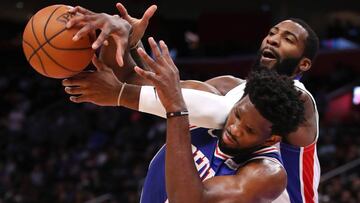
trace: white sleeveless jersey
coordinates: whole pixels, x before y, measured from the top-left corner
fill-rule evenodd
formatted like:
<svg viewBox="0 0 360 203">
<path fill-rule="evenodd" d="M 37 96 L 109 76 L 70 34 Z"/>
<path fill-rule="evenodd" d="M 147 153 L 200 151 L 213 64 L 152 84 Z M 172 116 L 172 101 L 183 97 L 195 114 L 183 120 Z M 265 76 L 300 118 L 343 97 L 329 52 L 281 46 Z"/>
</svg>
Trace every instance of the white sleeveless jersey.
<svg viewBox="0 0 360 203">
<path fill-rule="evenodd" d="M 315 108 L 317 126 L 316 137 L 315 141 L 310 145 L 303 147 L 294 146 L 281 142 L 277 146 L 280 150 L 284 166 L 288 176 L 288 183 L 286 191 L 273 202 L 280 203 L 318 203 L 318 191 L 317 193 L 320 177 L 320 166 L 317 154 L 316 145 L 319 132 L 319 118 L 315 100 L 311 94 L 300 81 L 294 79 L 294 85 L 308 94 L 312 100 Z M 245 82 L 229 91 L 225 96 L 228 99 L 235 102 L 239 100 L 243 96 L 246 83 Z"/>
</svg>

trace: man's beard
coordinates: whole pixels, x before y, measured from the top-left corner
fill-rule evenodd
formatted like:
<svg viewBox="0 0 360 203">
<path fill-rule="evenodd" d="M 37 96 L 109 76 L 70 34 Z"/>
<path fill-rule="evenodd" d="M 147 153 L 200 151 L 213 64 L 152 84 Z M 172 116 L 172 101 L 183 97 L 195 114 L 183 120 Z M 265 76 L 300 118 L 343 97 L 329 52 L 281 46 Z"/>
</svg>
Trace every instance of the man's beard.
<svg viewBox="0 0 360 203">
<path fill-rule="evenodd" d="M 281 60 L 280 58 L 276 56 L 276 63 L 271 69 L 275 70 L 281 75 L 293 76 L 294 73 L 302 57 L 296 58 L 289 57 Z M 252 70 L 256 70 L 267 69 L 269 68 L 261 64 L 260 63 L 261 58 L 262 54 L 260 50 L 257 55 L 257 58 L 254 65 L 253 64 Z"/>
<path fill-rule="evenodd" d="M 245 159 L 249 156 L 254 152 L 263 147 L 260 145 L 255 146 L 246 148 L 238 149 L 240 148 L 233 148 L 227 147 L 223 140 L 223 134 L 225 129 L 224 128 L 221 130 L 216 130 L 214 134 L 218 137 L 219 142 L 219 146 L 220 150 L 226 154 L 231 156 L 236 157 L 239 159 Z"/>
</svg>

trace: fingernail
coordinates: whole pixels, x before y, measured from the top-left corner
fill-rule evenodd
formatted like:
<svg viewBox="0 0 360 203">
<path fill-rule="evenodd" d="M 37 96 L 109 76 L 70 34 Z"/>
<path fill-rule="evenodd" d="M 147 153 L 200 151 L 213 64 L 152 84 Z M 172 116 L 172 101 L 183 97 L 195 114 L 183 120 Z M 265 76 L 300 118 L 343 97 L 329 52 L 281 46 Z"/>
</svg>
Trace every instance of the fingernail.
<svg viewBox="0 0 360 203">
<path fill-rule="evenodd" d="M 67 92 L 70 88 L 69 87 L 65 87 L 65 91 Z"/>
<path fill-rule="evenodd" d="M 75 101 L 75 97 L 73 96 L 71 96 L 70 99 L 71 101 Z"/>
<path fill-rule="evenodd" d="M 72 40 L 75 41 L 76 41 L 80 38 L 76 35 L 75 35 Z"/>
<path fill-rule="evenodd" d="M 99 46 L 95 43 L 92 44 L 92 49 L 97 49 L 98 47 Z"/>
<path fill-rule="evenodd" d="M 66 28 L 70 28 L 71 27 L 71 23 L 69 22 L 67 23 L 66 24 Z"/>
<path fill-rule="evenodd" d="M 68 83 L 68 79 L 64 79 L 63 81 L 62 79 L 62 84 L 64 85 L 67 81 Z"/>
</svg>

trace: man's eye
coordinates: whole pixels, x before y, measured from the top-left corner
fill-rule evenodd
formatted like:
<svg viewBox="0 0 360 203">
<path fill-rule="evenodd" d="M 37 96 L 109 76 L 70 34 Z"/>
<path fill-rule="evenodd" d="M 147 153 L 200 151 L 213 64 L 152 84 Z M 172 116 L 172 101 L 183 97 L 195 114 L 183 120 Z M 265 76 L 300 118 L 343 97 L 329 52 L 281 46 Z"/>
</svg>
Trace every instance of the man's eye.
<svg viewBox="0 0 360 203">
<path fill-rule="evenodd" d="M 246 131 L 250 134 L 254 134 L 254 130 L 252 128 L 248 127 L 246 127 Z"/>
<path fill-rule="evenodd" d="M 286 40 L 287 41 L 291 43 L 293 43 L 293 40 L 289 38 L 285 38 Z"/>
</svg>

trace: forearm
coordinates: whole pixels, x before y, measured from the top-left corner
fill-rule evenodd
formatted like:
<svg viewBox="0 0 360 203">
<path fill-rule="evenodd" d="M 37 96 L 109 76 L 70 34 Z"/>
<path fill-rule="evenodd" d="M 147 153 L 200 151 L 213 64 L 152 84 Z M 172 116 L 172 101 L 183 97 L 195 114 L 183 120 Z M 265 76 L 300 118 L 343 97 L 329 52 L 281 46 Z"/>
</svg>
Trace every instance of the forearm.
<svg viewBox="0 0 360 203">
<path fill-rule="evenodd" d="M 173 203 L 180 202 L 192 202 L 194 203 L 201 202 L 203 194 L 203 185 L 198 174 L 195 166 L 191 149 L 191 141 L 189 130 L 189 121 L 187 116 L 180 116 L 178 117 L 174 117 L 167 119 L 167 127 L 166 150 L 165 166 L 166 184 L 166 189 L 169 201 Z"/>
<path fill-rule="evenodd" d="M 228 100 L 226 97 L 217 95 L 202 91 L 189 89 L 182 89 L 182 94 L 190 114 L 189 117 L 191 125 L 195 125 L 200 127 L 213 128 L 221 128 L 223 125 L 232 107 L 236 102 L 236 100 Z M 165 117 L 165 111 L 155 91 L 154 87 L 148 86 L 144 86 L 141 90 L 141 94 L 139 100 L 139 111 L 156 115 L 161 117 Z"/>
<path fill-rule="evenodd" d="M 126 84 L 124 87 L 123 92 L 121 93 L 119 102 L 121 106 L 138 111 L 139 107 L 139 95 L 140 97 L 141 86 L 129 84 Z M 120 92 L 119 93 L 120 95 Z"/>
</svg>

